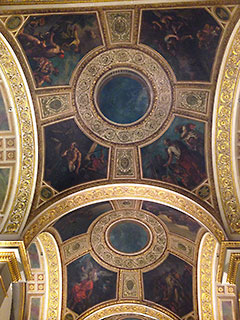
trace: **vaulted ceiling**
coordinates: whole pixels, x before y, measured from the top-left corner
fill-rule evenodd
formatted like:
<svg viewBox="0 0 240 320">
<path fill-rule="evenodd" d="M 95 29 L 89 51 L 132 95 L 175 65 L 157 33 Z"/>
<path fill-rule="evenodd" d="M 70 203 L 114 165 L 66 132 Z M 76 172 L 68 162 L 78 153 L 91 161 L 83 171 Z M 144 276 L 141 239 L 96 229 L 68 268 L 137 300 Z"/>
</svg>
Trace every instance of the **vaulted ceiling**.
<svg viewBox="0 0 240 320">
<path fill-rule="evenodd" d="M 141 4 L 137 2 L 91 3 L 86 2 L 66 4 L 41 1 L 41 5 L 12 3 L 2 0 L 0 8 L 0 134 L 0 216 L 2 240 L 23 239 L 29 250 L 31 265 L 38 286 L 43 285 L 43 280 L 38 276 L 44 274 L 43 250 L 48 258 L 47 243 L 59 252 L 59 293 L 56 299 L 61 302 L 57 314 L 67 320 L 84 318 L 102 309 L 118 307 L 127 314 L 122 319 L 147 319 L 151 317 L 194 320 L 199 317 L 197 273 L 201 240 L 210 235 L 219 243 L 224 240 L 239 240 L 240 225 L 238 196 L 239 190 L 239 144 L 238 97 L 239 25 L 240 9 L 236 1 L 206 2 L 164 2 Z M 29 300 L 26 304 L 30 310 L 39 310 L 37 319 L 41 319 L 40 312 L 52 300 L 43 299 L 33 283 L 28 289 Z M 114 313 L 109 311 L 95 317 L 114 319 Z M 135 304 L 133 308 L 123 309 L 129 303 Z M 140 311 L 140 305 L 145 307 L 145 313 Z"/>
</svg>

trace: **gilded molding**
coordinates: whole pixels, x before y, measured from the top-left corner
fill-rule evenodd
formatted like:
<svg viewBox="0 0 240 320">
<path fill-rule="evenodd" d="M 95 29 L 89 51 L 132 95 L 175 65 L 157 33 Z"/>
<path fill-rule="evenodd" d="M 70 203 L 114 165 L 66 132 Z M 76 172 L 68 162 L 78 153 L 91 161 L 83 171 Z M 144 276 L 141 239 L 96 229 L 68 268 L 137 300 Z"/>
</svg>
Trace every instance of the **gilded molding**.
<svg viewBox="0 0 240 320">
<path fill-rule="evenodd" d="M 15 57 L 10 50 L 3 37 L 4 36 L 0 36 L 0 67 L 7 82 L 11 97 L 14 103 L 16 116 L 18 124 L 18 132 L 20 143 L 18 158 L 19 158 L 19 169 L 17 189 L 7 221 L 1 233 L 15 234 L 19 232 L 24 219 L 28 214 L 31 204 L 32 196 L 34 189 L 36 166 L 36 139 L 34 127 L 34 122 L 29 97 L 22 74 Z"/>
<path fill-rule="evenodd" d="M 238 241 L 225 241 L 221 242 L 221 244 L 219 258 L 218 263 L 217 280 L 219 282 L 223 281 L 222 280 L 223 269 L 225 264 L 226 253 L 227 249 L 235 249 L 240 250 L 240 242 Z"/>
<path fill-rule="evenodd" d="M 30 264 L 27 253 L 25 247 L 24 242 L 22 241 L 0 241 L 0 248 L 6 248 L 15 249 L 15 248 L 19 250 L 20 255 L 22 262 L 24 270 L 27 280 L 30 280 L 31 278 L 31 271 Z"/>
<path fill-rule="evenodd" d="M 0 263 L 5 262 L 7 262 L 8 266 L 12 279 L 13 282 L 17 282 L 21 280 L 22 280 L 19 268 L 18 262 L 16 256 L 14 252 L 0 252 Z"/>
<path fill-rule="evenodd" d="M 62 273 L 61 275 L 60 257 L 57 245 L 52 235 L 46 232 L 40 234 L 38 238 L 41 242 L 43 246 L 46 256 L 48 272 L 48 298 L 47 315 L 46 319 L 56 320 L 60 320 L 61 292 L 62 288 L 61 287 L 61 281 Z"/>
<path fill-rule="evenodd" d="M 170 312 L 162 307 L 154 308 L 147 305 L 134 302 L 130 302 L 126 303 L 121 301 L 120 303 L 106 304 L 97 309 L 98 310 L 94 309 L 88 312 L 84 315 L 80 315 L 76 320 L 97 320 L 104 319 L 113 315 L 121 315 L 125 313 L 131 313 L 132 317 L 134 314 L 137 318 L 138 315 L 142 316 L 148 316 L 155 319 L 162 320 L 179 320 L 180 318 Z"/>
<path fill-rule="evenodd" d="M 225 237 L 224 231 L 210 213 L 209 213 L 198 204 L 187 198 L 170 190 L 164 189 L 158 187 L 143 185 L 121 185 L 101 186 L 86 190 L 80 191 L 55 203 L 50 207 L 41 212 L 37 218 L 28 225 L 24 232 L 24 242 L 27 247 L 36 235 L 43 230 L 54 221 L 67 213 L 80 207 L 88 205 L 92 203 L 97 202 L 115 199 L 123 199 L 127 197 L 129 199 L 140 199 L 151 200 L 175 207 L 177 209 L 186 213 L 200 221 L 206 228 L 212 232 L 219 242 L 223 241 Z"/>
<path fill-rule="evenodd" d="M 199 256 L 200 257 L 199 262 L 198 286 L 199 288 L 199 315 L 201 320 L 214 320 L 213 301 L 213 284 L 216 282 L 213 278 L 213 267 L 214 263 L 215 251 L 217 244 L 216 240 L 210 233 L 206 233 L 203 237 L 200 249 Z"/>
<path fill-rule="evenodd" d="M 239 26 L 231 43 L 225 63 L 223 75 L 220 81 L 220 87 L 218 93 L 218 100 L 215 107 L 216 108 L 215 125 L 215 137 L 213 137 L 215 144 L 215 148 L 212 153 L 216 155 L 215 161 L 216 167 L 216 178 L 218 182 L 217 186 L 224 215 L 225 215 L 230 230 L 235 232 L 240 233 L 240 207 L 235 184 L 236 178 L 234 175 L 233 166 L 232 150 L 235 146 L 232 145 L 233 126 L 234 104 L 238 88 L 240 65 L 240 28 Z"/>
<path fill-rule="evenodd" d="M 238 270 L 240 263 L 240 253 L 232 253 L 230 259 L 228 270 L 227 281 L 231 284 L 236 284 L 236 279 Z"/>
</svg>

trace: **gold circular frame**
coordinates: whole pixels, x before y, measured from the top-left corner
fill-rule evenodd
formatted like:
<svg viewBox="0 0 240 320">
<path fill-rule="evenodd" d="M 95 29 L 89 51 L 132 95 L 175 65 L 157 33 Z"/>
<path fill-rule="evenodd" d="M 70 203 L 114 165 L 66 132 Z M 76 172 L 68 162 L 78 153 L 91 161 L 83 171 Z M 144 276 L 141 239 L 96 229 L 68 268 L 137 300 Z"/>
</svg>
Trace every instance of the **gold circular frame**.
<svg viewBox="0 0 240 320">
<path fill-rule="evenodd" d="M 100 54 L 95 57 L 84 67 L 79 76 L 74 91 L 76 107 L 78 111 L 80 125 L 88 128 L 94 139 L 99 139 L 108 144 L 114 143 L 119 144 L 141 143 L 145 140 L 153 135 L 163 127 L 169 119 L 169 114 L 171 110 L 173 101 L 173 88 L 169 76 L 160 63 L 148 54 L 138 49 L 111 49 Z M 95 87 L 101 77 L 108 72 L 114 70 L 129 70 L 134 71 L 148 81 L 151 90 L 150 94 L 153 98 L 151 110 L 148 111 L 146 116 L 135 123 L 130 124 L 125 127 L 105 120 L 99 113 L 94 103 Z"/>
<path fill-rule="evenodd" d="M 126 210 L 113 211 L 102 215 L 93 222 L 88 231 L 90 234 L 90 245 L 91 247 L 90 252 L 93 257 L 97 257 L 97 261 L 101 263 L 106 267 L 132 270 L 141 269 L 158 264 L 163 260 L 160 258 L 165 258 L 164 252 L 167 250 L 167 233 L 157 217 L 156 217 L 150 213 L 138 210 Z M 115 222 L 117 222 L 122 219 L 135 221 L 144 224 L 151 231 L 152 237 L 148 246 L 141 251 L 131 255 L 122 253 L 112 249 L 108 245 L 106 241 L 105 235 L 109 227 Z"/>
</svg>

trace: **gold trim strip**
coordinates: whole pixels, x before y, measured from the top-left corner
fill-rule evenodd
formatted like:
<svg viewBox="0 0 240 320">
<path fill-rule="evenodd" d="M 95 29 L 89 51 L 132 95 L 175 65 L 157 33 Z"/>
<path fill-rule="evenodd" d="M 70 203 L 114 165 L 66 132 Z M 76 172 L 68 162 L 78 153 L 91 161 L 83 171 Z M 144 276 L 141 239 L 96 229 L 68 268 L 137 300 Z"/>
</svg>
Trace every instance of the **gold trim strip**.
<svg viewBox="0 0 240 320">
<path fill-rule="evenodd" d="M 51 234 L 45 232 L 41 234 L 38 237 L 41 242 L 44 249 L 46 255 L 48 274 L 48 298 L 47 315 L 46 319 L 57 320 L 61 319 L 60 318 L 61 292 L 61 275 L 60 256 L 57 244 L 54 238 Z"/>
<path fill-rule="evenodd" d="M 212 232 L 219 242 L 223 241 L 225 238 L 225 234 L 219 223 L 217 223 L 213 216 L 204 209 L 198 204 L 187 198 L 170 190 L 164 189 L 158 187 L 143 185 L 134 185 L 129 184 L 127 185 L 121 185 L 101 186 L 86 190 L 80 191 L 55 203 L 50 207 L 41 212 L 37 218 L 30 224 L 29 224 L 24 232 L 24 242 L 27 247 L 34 238 L 38 234 L 54 221 L 67 213 L 80 207 L 88 205 L 93 203 L 115 199 L 122 199 L 126 198 L 133 199 L 140 199 L 151 200 L 175 207 L 177 209 L 184 212 L 200 221 L 206 228 Z"/>
<path fill-rule="evenodd" d="M 0 252 L 0 262 L 7 262 L 8 266 L 12 279 L 13 282 L 17 282 L 20 280 L 22 280 L 19 268 L 18 262 L 17 260 L 14 252 Z"/>
<path fill-rule="evenodd" d="M 35 157 L 37 156 L 36 150 L 36 144 L 35 140 L 36 138 L 34 126 L 33 116 L 30 103 L 30 98 L 27 90 L 25 86 L 25 82 L 17 62 L 17 59 L 11 50 L 2 34 L 0 34 L 0 50 L 1 54 L 0 61 L 0 67 L 3 73 L 5 79 L 8 85 L 9 91 L 15 107 L 15 112 L 17 116 L 18 128 L 18 134 L 20 138 L 20 143 L 18 158 L 19 156 L 19 168 L 17 189 L 9 214 L 8 219 L 1 233 L 15 234 L 19 232 L 24 219 L 28 214 L 30 209 L 33 191 L 34 191 L 34 186 L 36 167 Z"/>
<path fill-rule="evenodd" d="M 214 320 L 213 299 L 213 284 L 215 283 L 213 279 L 213 268 L 215 253 L 217 242 L 215 238 L 209 233 L 208 233 L 203 236 L 202 243 L 199 254 L 200 260 L 198 281 L 199 281 L 198 285 L 199 289 L 199 319 L 202 320 Z"/>
<path fill-rule="evenodd" d="M 233 110 L 234 102 L 236 98 L 236 93 L 238 86 L 240 67 L 240 27 L 235 31 L 235 35 L 231 42 L 226 61 L 225 62 L 223 75 L 221 79 L 220 88 L 216 107 L 215 126 L 216 128 L 215 133 L 215 148 L 214 152 L 216 155 L 216 176 L 218 183 L 218 190 L 223 210 L 225 216 L 229 227 L 235 232 L 240 233 L 240 207 L 237 194 L 233 169 L 233 165 L 232 150 L 230 150 L 236 146 L 232 146 L 232 135 L 236 133 L 233 130 Z"/>
</svg>

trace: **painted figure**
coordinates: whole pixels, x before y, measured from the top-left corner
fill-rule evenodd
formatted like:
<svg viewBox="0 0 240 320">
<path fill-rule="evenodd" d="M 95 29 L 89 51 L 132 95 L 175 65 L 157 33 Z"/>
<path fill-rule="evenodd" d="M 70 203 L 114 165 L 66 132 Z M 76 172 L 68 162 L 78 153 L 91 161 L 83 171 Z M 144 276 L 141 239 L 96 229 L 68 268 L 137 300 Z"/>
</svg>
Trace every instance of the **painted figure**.
<svg viewBox="0 0 240 320">
<path fill-rule="evenodd" d="M 67 269 L 68 281 L 68 293 L 67 304 L 68 308 L 72 310 L 78 314 L 80 314 L 89 308 L 99 303 L 110 299 L 114 299 L 116 295 L 116 284 L 117 276 L 115 272 L 112 272 L 102 267 L 92 258 L 90 254 L 86 254 L 68 265 Z"/>
<path fill-rule="evenodd" d="M 204 124 L 197 121 L 184 119 L 180 117 L 176 117 L 172 124 L 162 137 L 151 144 L 141 149 L 142 156 L 143 176 L 145 178 L 155 179 L 181 186 L 191 190 L 201 183 L 206 178 L 206 174 L 204 154 Z"/>
<path fill-rule="evenodd" d="M 102 44 L 101 38 L 96 16 L 95 14 L 82 14 L 80 15 L 64 15 L 34 16 L 30 17 L 18 34 L 18 38 L 26 54 L 33 72 L 37 87 L 43 86 L 68 84 L 73 71 L 80 60 L 85 54 L 94 48 Z"/>
<path fill-rule="evenodd" d="M 211 15 L 204 9 L 181 9 L 177 10 L 144 10 L 142 14 L 142 22 L 140 42 L 151 47 L 160 53 L 168 62 L 171 66 L 178 80 L 183 81 L 183 80 L 192 81 L 197 80 L 210 81 L 212 67 L 221 32 L 221 28 Z"/>
</svg>

